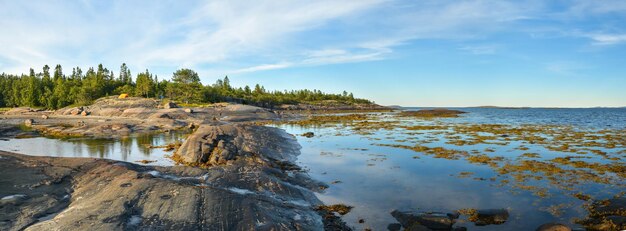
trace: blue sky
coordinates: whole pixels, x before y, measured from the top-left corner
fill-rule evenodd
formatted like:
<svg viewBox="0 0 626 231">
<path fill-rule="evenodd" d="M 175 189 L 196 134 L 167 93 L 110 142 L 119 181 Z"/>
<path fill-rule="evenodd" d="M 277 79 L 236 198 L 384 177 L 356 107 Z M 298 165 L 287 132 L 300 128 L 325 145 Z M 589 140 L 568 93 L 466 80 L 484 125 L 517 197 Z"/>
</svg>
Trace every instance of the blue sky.
<svg viewBox="0 0 626 231">
<path fill-rule="evenodd" d="M 192 68 L 200 74 L 204 83 L 211 83 L 227 74 L 235 85 L 262 83 L 269 89 L 319 89 L 329 92 L 351 91 L 358 97 L 368 98 L 385 105 L 422 106 L 478 106 L 482 105 L 586 107 L 597 106 L 626 106 L 626 0 L 515 1 L 448 1 L 438 0 L 416 1 L 366 0 L 346 1 L 323 0 L 313 1 L 238 1 L 30 1 L 0 0 L 0 72 L 25 74 L 31 66 L 39 70 L 43 65 L 62 64 L 67 73 L 73 66 L 88 67 L 102 63 L 116 72 L 123 61 L 136 73 L 147 68 L 162 78 L 170 78 L 172 72 L 179 68 Z"/>
</svg>

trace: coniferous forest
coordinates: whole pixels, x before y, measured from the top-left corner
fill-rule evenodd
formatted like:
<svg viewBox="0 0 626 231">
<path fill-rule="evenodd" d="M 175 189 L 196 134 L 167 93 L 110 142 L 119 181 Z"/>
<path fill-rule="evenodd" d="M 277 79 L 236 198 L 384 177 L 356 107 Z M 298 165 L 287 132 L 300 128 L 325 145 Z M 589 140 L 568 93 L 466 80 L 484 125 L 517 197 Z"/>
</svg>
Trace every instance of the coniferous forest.
<svg viewBox="0 0 626 231">
<path fill-rule="evenodd" d="M 198 74 L 190 69 L 180 69 L 173 73 L 171 80 L 161 79 L 147 70 L 133 76 L 126 64 L 122 64 L 117 74 L 100 64 L 95 68 L 91 67 L 84 71 L 78 66 L 65 73 L 61 65 L 56 65 L 53 70 L 46 64 L 39 73 L 31 68 L 29 74 L 15 75 L 4 73 L 0 75 L 0 107 L 14 107 L 23 106 L 56 109 L 72 105 L 88 105 L 98 98 L 125 93 L 134 96 L 174 100 L 185 103 L 198 103 L 235 102 L 270 107 L 282 104 L 313 103 L 318 103 L 331 100 L 336 102 L 350 104 L 371 104 L 370 100 L 354 98 L 353 93 L 330 94 L 315 90 L 268 91 L 264 87 L 257 84 L 252 88 L 248 86 L 242 87 L 236 87 L 232 86 L 227 76 L 211 84 L 203 85 Z"/>
</svg>

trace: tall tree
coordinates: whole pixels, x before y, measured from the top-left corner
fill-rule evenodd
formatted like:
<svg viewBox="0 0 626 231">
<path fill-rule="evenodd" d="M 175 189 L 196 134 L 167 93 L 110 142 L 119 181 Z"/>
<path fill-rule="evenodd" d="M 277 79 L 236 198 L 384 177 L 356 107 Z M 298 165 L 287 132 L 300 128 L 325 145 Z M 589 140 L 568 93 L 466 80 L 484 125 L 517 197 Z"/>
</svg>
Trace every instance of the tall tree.
<svg viewBox="0 0 626 231">
<path fill-rule="evenodd" d="M 148 96 L 153 95 L 154 81 L 152 78 L 152 76 L 146 68 L 146 71 L 137 75 L 136 82 L 136 88 L 137 94 L 146 97 L 150 97 Z"/>
<path fill-rule="evenodd" d="M 173 74 L 172 81 L 175 82 L 184 84 L 199 83 L 200 81 L 199 75 L 194 71 L 193 70 L 184 68 L 185 69 L 180 69 L 174 72 Z"/>
</svg>

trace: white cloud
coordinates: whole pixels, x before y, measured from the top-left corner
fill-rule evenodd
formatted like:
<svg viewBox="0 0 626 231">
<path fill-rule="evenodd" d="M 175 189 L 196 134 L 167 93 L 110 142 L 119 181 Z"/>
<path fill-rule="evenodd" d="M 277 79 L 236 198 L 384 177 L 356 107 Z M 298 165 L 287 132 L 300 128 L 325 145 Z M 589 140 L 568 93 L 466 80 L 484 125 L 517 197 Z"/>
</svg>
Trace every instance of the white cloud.
<svg viewBox="0 0 626 231">
<path fill-rule="evenodd" d="M 594 34 L 592 35 L 587 35 L 594 41 L 593 44 L 596 45 L 610 45 L 622 43 L 626 42 L 626 34 Z"/>
<path fill-rule="evenodd" d="M 241 73 L 252 72 L 270 70 L 287 68 L 293 65 L 289 63 L 278 63 L 276 64 L 265 64 L 249 67 L 236 70 L 232 71 L 229 72 L 232 73 Z"/>
</svg>

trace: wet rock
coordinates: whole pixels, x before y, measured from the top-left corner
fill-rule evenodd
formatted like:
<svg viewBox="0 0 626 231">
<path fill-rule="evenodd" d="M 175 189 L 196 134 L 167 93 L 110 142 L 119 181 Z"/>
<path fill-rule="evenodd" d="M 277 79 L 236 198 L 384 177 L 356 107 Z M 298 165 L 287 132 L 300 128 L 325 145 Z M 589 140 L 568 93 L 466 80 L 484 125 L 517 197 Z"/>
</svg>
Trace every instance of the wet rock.
<svg viewBox="0 0 626 231">
<path fill-rule="evenodd" d="M 179 107 L 176 103 L 172 102 L 166 102 L 168 103 L 164 103 L 163 106 L 164 109 L 179 108 Z"/>
<path fill-rule="evenodd" d="M 593 230 L 626 230 L 626 197 L 622 196 L 605 200 L 601 200 L 593 202 L 588 208 L 589 216 L 585 219 L 576 222 L 583 225 L 587 228 Z"/>
<path fill-rule="evenodd" d="M 26 126 L 30 126 L 29 127 L 33 125 L 34 124 L 34 120 L 32 119 L 27 119 L 24 121 L 24 125 Z"/>
<path fill-rule="evenodd" d="M 540 226 L 535 230 L 538 231 L 571 231 L 571 229 L 567 226 L 563 224 L 557 223 L 547 223 Z"/>
<path fill-rule="evenodd" d="M 389 224 L 387 227 L 388 231 L 400 231 L 402 226 L 400 225 L 402 224 L 396 223 L 392 223 L 393 224 Z"/>
<path fill-rule="evenodd" d="M 432 212 L 403 211 L 402 211 L 395 210 L 390 213 L 400 224 L 408 230 L 423 230 L 422 226 L 428 229 L 441 230 L 451 230 L 453 225 L 455 222 L 453 218 L 444 213 Z"/>
<path fill-rule="evenodd" d="M 505 209 L 485 209 L 481 210 L 477 210 L 476 213 L 469 219 L 472 221 L 478 226 L 482 226 L 496 224 L 500 224 L 504 223 L 508 220 L 509 214 L 507 210 Z"/>
<path fill-rule="evenodd" d="M 183 110 L 187 113 L 193 113 L 193 110 L 190 108 L 186 108 Z"/>
<path fill-rule="evenodd" d="M 42 115 L 41 118 L 44 119 L 44 120 L 49 118 L 49 116 L 47 115 Z"/>
<path fill-rule="evenodd" d="M 314 133 L 312 132 L 306 132 L 301 135 L 307 138 L 311 138 L 314 137 Z"/>
<path fill-rule="evenodd" d="M 316 210 L 323 210 L 332 213 L 336 213 L 340 215 L 345 215 L 351 211 L 353 207 L 342 204 L 337 204 L 333 205 L 321 205 L 316 208 Z"/>
</svg>

